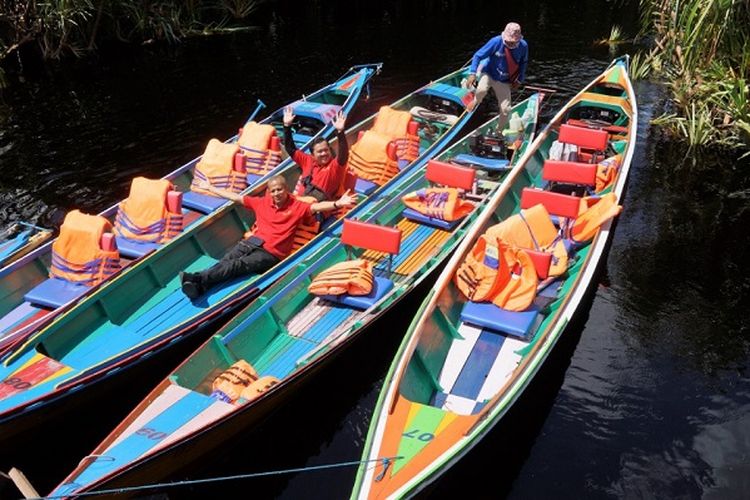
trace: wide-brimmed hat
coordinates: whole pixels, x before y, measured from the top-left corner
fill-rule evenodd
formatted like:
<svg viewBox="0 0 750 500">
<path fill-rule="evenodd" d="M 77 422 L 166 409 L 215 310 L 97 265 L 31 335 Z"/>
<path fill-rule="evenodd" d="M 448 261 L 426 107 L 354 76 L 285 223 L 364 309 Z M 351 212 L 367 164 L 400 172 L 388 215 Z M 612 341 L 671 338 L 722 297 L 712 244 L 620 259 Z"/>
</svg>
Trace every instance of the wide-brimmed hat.
<svg viewBox="0 0 750 500">
<path fill-rule="evenodd" d="M 514 22 L 512 22 L 507 24 L 502 34 L 503 40 L 510 42 L 519 42 L 523 38 L 520 25 Z"/>
</svg>

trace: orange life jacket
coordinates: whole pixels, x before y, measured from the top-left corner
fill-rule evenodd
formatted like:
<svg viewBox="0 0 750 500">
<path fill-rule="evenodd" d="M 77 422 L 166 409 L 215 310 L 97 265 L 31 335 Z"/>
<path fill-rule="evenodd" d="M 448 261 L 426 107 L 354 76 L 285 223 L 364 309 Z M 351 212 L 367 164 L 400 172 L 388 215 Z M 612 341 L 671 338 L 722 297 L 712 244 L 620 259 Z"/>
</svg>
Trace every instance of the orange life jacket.
<svg viewBox="0 0 750 500">
<path fill-rule="evenodd" d="M 50 270 L 50 276 L 60 278 L 71 282 L 84 284 L 88 286 L 98 285 L 121 268 L 119 260 L 119 250 L 102 249 L 103 234 L 112 232 L 112 224 L 102 216 L 84 214 L 77 210 L 73 210 L 67 214 L 60 230 L 60 234 L 52 246 L 52 260 Z"/>
<path fill-rule="evenodd" d="M 558 276 L 565 272 L 568 266 L 568 255 L 565 246 L 544 205 L 539 204 L 523 210 L 520 214 L 516 214 L 487 230 L 486 234 L 514 246 L 546 252 L 552 252 L 553 256 L 549 272 L 549 276 Z"/>
<path fill-rule="evenodd" d="M 519 311 L 527 309 L 536 297 L 537 277 L 533 262 L 526 252 L 516 247 L 494 239 L 494 243 L 490 243 L 494 238 L 484 235 L 479 238 L 454 277 L 454 281 L 461 292 L 470 300 L 476 302 L 489 301 L 501 308 L 512 311 Z"/>
<path fill-rule="evenodd" d="M 276 131 L 272 125 L 264 124 L 259 124 L 253 121 L 246 124 L 243 128 L 237 142 L 244 154 L 247 172 L 257 175 L 264 175 L 278 165 L 282 159 L 279 139 L 275 137 Z"/>
<path fill-rule="evenodd" d="M 394 110 L 388 106 L 383 106 L 380 109 L 371 130 L 387 136 L 396 142 L 397 152 L 397 157 L 401 159 L 405 159 L 411 162 L 418 157 L 419 153 L 418 149 L 419 143 L 419 139 L 417 135 L 409 132 L 409 124 L 412 118 L 410 113 L 406 111 L 400 111 Z"/>
<path fill-rule="evenodd" d="M 497 240 L 493 238 L 489 239 L 483 234 L 477 240 L 474 246 L 468 254 L 456 273 L 454 277 L 455 284 L 459 289 L 469 300 L 477 302 L 492 300 L 505 285 L 510 278 L 510 274 L 507 263 L 501 256 L 497 244 Z"/>
<path fill-rule="evenodd" d="M 618 169 L 621 163 L 622 155 L 619 154 L 608 158 L 600 162 L 597 167 L 596 184 L 595 189 L 597 193 L 611 186 L 617 176 Z"/>
<path fill-rule="evenodd" d="M 470 213 L 474 208 L 473 204 L 461 198 L 458 189 L 454 188 L 429 188 L 409 193 L 402 198 L 402 202 L 408 207 L 413 209 L 426 216 L 447 221 L 454 221 L 460 219 Z"/>
<path fill-rule="evenodd" d="M 234 169 L 235 156 L 239 150 L 239 144 L 226 144 L 216 139 L 211 139 L 201 159 L 197 164 L 194 171 L 194 177 L 191 187 L 191 191 L 201 194 L 212 196 L 216 195 L 199 187 L 199 182 L 206 179 L 212 186 L 227 190 L 238 194 L 247 187 L 247 175 Z"/>
<path fill-rule="evenodd" d="M 216 398 L 230 402 L 236 401 L 240 396 L 243 390 L 258 379 L 258 375 L 255 369 L 247 362 L 243 360 L 239 360 L 215 378 L 212 385 L 212 389 Z"/>
<path fill-rule="evenodd" d="M 308 291 L 313 294 L 318 296 L 327 295 L 340 295 L 344 294 L 353 295 L 367 295 L 372 291 L 373 283 L 373 263 L 367 260 L 359 259 L 357 260 L 346 261 L 335 264 L 316 276 L 308 287 Z"/>
<path fill-rule="evenodd" d="M 500 243 L 500 250 L 510 272 L 510 278 L 491 300 L 498 307 L 511 311 L 519 311 L 526 310 L 532 303 L 536 296 L 538 281 L 535 266 L 529 255 L 522 249 L 502 243 Z"/>
<path fill-rule="evenodd" d="M 617 198 L 615 193 L 610 192 L 597 199 L 586 197 L 581 200 L 581 209 L 570 230 L 569 236 L 573 241 L 581 243 L 593 239 L 600 226 L 611 219 L 617 216 L 622 210 L 622 206 L 617 204 Z"/>
<path fill-rule="evenodd" d="M 280 382 L 278 378 L 268 375 L 270 376 L 264 376 L 255 381 L 243 390 L 238 401 L 239 404 L 243 404 L 247 402 L 250 402 L 269 390 Z"/>
<path fill-rule="evenodd" d="M 182 213 L 174 213 L 169 210 L 168 201 L 169 192 L 173 190 L 173 184 L 165 179 L 154 180 L 141 177 L 135 177 L 132 182 L 129 197 L 119 204 L 114 228 L 117 235 L 134 240 L 162 243 L 169 240 L 181 232 L 183 228 L 183 218 Z"/>
<path fill-rule="evenodd" d="M 388 145 L 392 141 L 392 137 L 373 130 L 367 130 L 362 136 L 350 149 L 348 165 L 357 177 L 371 181 L 379 185 L 383 185 L 399 173 L 397 161 L 388 155 Z"/>
</svg>

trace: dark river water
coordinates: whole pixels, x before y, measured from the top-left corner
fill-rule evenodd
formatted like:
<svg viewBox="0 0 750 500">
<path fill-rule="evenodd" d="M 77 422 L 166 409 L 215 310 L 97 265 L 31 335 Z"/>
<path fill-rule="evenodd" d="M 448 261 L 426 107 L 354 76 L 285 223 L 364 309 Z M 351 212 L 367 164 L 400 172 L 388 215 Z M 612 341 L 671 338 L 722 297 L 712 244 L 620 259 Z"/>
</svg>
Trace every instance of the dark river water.
<svg viewBox="0 0 750 500">
<path fill-rule="evenodd" d="M 497 498 L 750 498 L 749 266 L 750 166 L 727 155 L 689 153 L 648 123 L 665 110 L 666 97 L 660 86 L 637 84 L 641 128 L 624 204 L 607 260 L 577 322 L 571 325 L 541 372 L 511 412 L 482 443 L 426 494 L 436 497 Z M 516 5 L 492 1 L 287 1 L 274 2 L 257 16 L 258 28 L 246 33 L 189 40 L 174 48 L 105 47 L 93 58 L 39 66 L 27 62 L 22 81 L 13 73 L 0 101 L 0 227 L 17 218 L 53 225 L 74 206 L 97 213 L 125 197 L 133 175 L 161 176 L 201 153 L 210 137 L 228 138 L 240 126 L 260 97 L 272 108 L 330 82 L 353 64 L 383 61 L 383 73 L 372 82 L 372 98 L 358 107 L 350 123 L 464 63 L 474 51 L 512 19 L 521 23 L 530 47 L 529 83 L 559 90 L 547 101 L 550 114 L 631 45 L 621 45 L 615 53 L 593 44 L 618 23 L 630 37 L 636 32 L 637 2 L 591 0 L 583 2 L 539 1 Z M 377 392 L 400 340 L 429 283 L 372 330 L 263 424 L 215 456 L 172 479 L 183 480 L 335 463 L 359 459 Z M 54 486 L 171 367 L 165 366 L 151 378 L 132 381 L 133 387 L 81 411 L 88 423 L 66 422 L 77 431 L 63 437 L 48 427 L 22 448 L 2 452 L 19 455 L 17 463 L 42 493 Z M 212 495 L 268 498 L 345 498 L 348 494 L 356 471 L 342 468 L 163 490 L 171 498 Z M 479 113 L 485 117 L 496 107 L 491 98 Z M 0 496 L 13 496 L 7 484 L 0 486 Z"/>
</svg>

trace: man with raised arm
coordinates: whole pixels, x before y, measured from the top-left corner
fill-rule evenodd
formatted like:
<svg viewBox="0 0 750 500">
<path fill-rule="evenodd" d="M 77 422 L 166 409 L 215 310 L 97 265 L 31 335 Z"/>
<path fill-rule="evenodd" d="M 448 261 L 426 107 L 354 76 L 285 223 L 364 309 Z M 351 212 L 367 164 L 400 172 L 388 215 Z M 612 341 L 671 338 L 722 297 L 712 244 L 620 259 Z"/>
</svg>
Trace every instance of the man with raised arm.
<svg viewBox="0 0 750 500">
<path fill-rule="evenodd" d="M 308 154 L 298 150 L 294 141 L 291 127 L 295 116 L 291 106 L 287 106 L 284 111 L 283 119 L 284 129 L 284 147 L 287 153 L 300 166 L 302 173 L 293 192 L 297 196 L 311 196 L 318 201 L 331 200 L 335 198 L 343 184 L 348 158 L 348 143 L 344 132 L 346 117 L 342 111 L 338 112 L 332 123 L 337 132 L 338 146 L 338 156 L 334 158 L 328 141 L 320 136 L 312 143 L 312 154 Z"/>
<path fill-rule="evenodd" d="M 265 194 L 258 196 L 244 196 L 203 183 L 201 188 L 238 203 L 255 212 L 256 218 L 252 236 L 239 242 L 216 264 L 198 273 L 180 273 L 182 290 L 190 299 L 196 299 L 202 295 L 212 286 L 232 278 L 253 273 L 261 273 L 271 268 L 291 253 L 295 231 L 300 223 L 314 223 L 313 214 L 343 207 L 351 207 L 357 202 L 357 195 L 350 195 L 349 190 L 335 201 L 323 201 L 310 204 L 299 200 L 288 191 L 285 178 L 281 175 L 277 175 L 268 180 Z"/>
</svg>

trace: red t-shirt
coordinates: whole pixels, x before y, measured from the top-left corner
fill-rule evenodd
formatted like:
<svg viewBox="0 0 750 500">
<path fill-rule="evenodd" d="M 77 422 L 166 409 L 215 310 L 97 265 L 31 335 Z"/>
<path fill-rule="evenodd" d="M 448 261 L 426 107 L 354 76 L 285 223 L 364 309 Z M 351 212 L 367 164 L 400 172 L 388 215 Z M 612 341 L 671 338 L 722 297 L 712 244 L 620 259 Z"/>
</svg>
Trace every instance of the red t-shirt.
<svg viewBox="0 0 750 500">
<path fill-rule="evenodd" d="M 256 224 L 253 234 L 264 241 L 263 248 L 281 260 L 291 253 L 294 235 L 298 225 L 302 222 L 310 224 L 314 223 L 314 219 L 310 204 L 301 201 L 290 195 L 282 207 L 275 207 L 269 193 L 262 196 L 243 196 L 243 202 L 244 206 L 254 211 L 256 218 Z"/>
<path fill-rule="evenodd" d="M 312 175 L 311 179 L 311 183 L 323 191 L 326 195 L 328 200 L 334 199 L 342 183 L 346 170 L 346 165 L 341 165 L 336 158 L 332 159 L 327 165 L 321 166 L 316 163 L 314 157 L 299 150 L 296 150 L 293 155 L 293 159 L 301 168 L 302 172 L 300 178 Z M 295 187 L 294 193 L 298 196 L 304 195 L 305 186 L 299 181 Z"/>
</svg>

